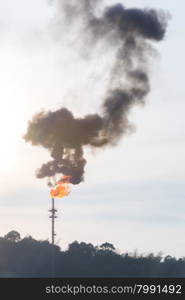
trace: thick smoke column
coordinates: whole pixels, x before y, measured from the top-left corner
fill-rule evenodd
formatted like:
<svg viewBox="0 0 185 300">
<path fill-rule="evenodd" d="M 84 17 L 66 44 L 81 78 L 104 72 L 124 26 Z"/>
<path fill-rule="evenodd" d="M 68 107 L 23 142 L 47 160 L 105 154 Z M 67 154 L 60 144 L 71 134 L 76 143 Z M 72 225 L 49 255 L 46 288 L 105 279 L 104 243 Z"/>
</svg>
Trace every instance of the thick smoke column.
<svg viewBox="0 0 185 300">
<path fill-rule="evenodd" d="M 96 8 L 100 1 L 91 0 L 70 0 L 66 1 L 62 0 L 62 11 L 65 15 L 68 25 L 74 26 L 78 23 L 81 22 L 84 33 L 80 32 L 80 38 L 84 37 L 84 48 L 88 47 L 86 41 L 88 36 L 89 48 L 90 52 L 98 42 L 104 42 L 108 46 L 114 49 L 116 56 L 110 76 L 109 88 L 102 102 L 101 109 L 101 114 L 94 114 L 88 115 L 83 118 L 75 118 L 72 113 L 67 108 L 62 108 L 56 111 L 43 112 L 36 115 L 29 124 L 27 132 L 24 138 L 29 141 L 34 145 L 40 145 L 48 149 L 51 154 L 52 160 L 42 166 L 37 172 L 37 178 L 50 177 L 60 173 L 71 176 L 71 183 L 76 184 L 80 183 L 83 179 L 86 161 L 83 154 L 83 147 L 87 145 L 94 147 L 101 147 L 111 145 L 115 145 L 123 135 L 131 131 L 132 127 L 128 119 L 128 114 L 133 105 L 143 104 L 146 96 L 149 92 L 150 88 L 147 69 L 147 60 L 149 55 L 154 52 L 150 41 L 161 41 L 164 37 L 167 23 L 167 19 L 164 13 L 146 9 L 127 9 L 121 4 L 117 4 L 106 8 L 101 16 L 96 16 Z"/>
</svg>

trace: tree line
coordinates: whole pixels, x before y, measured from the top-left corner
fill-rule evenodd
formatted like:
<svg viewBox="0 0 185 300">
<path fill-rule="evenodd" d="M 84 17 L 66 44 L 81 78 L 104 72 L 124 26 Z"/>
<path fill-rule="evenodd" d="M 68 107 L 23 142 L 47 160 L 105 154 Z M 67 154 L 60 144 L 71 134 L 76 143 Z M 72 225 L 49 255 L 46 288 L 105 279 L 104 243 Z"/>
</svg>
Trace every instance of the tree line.
<svg viewBox="0 0 185 300">
<path fill-rule="evenodd" d="M 79 242 L 75 241 L 69 245 L 67 250 L 63 251 L 56 245 L 53 246 L 48 240 L 43 241 L 37 240 L 29 236 L 22 238 L 19 233 L 15 231 L 11 231 L 3 237 L 0 237 L 0 278 L 11 277 L 51 277 L 51 273 L 52 265 L 54 265 L 53 272 L 54 277 L 185 277 L 185 257 L 178 259 L 169 255 L 164 257 L 160 254 L 155 255 L 152 253 L 145 255 L 134 253 L 131 254 L 127 253 L 120 254 L 111 243 L 105 243 L 99 246 L 95 246 L 91 243 Z"/>
</svg>

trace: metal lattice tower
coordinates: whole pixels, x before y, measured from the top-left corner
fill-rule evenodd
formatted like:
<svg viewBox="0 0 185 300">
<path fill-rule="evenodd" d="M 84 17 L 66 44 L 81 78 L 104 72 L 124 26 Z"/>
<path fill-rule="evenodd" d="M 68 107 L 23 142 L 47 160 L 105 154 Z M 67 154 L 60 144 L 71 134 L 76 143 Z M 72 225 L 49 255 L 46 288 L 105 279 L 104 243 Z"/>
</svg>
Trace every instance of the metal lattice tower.
<svg viewBox="0 0 185 300">
<path fill-rule="evenodd" d="M 57 210 L 55 209 L 55 205 L 54 198 L 52 198 L 52 206 L 51 210 L 48 211 L 51 212 L 51 215 L 48 217 L 51 218 L 51 236 L 52 246 L 53 246 L 51 250 L 51 277 L 54 278 L 55 276 L 55 247 L 54 249 L 55 241 L 55 235 L 56 237 L 55 228 L 55 219 L 57 218 L 56 214 Z"/>
<path fill-rule="evenodd" d="M 48 211 L 51 212 L 51 216 L 48 217 L 51 218 L 51 237 L 52 245 L 54 245 L 55 241 L 55 235 L 56 237 L 55 228 L 55 219 L 57 218 L 56 214 L 57 210 L 55 209 L 55 205 L 54 198 L 52 198 L 52 209 Z"/>
</svg>

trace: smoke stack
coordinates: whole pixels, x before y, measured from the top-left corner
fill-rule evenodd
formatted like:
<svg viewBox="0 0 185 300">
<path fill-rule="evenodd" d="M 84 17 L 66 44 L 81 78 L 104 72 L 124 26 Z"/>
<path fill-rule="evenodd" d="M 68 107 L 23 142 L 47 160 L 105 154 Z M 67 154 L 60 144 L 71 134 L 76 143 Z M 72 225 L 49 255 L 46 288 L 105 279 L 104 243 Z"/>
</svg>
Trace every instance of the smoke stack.
<svg viewBox="0 0 185 300">
<path fill-rule="evenodd" d="M 102 1 L 82 0 L 70 0 L 68 1 L 62 1 L 62 11 L 65 16 L 65 20 L 70 21 L 70 26 L 75 26 L 81 21 L 80 33 L 80 37 L 84 42 L 85 49 L 91 51 L 96 48 L 96 44 L 100 42 L 105 43 L 115 52 L 115 58 L 110 75 L 110 81 L 104 99 L 100 99 L 101 110 L 99 114 L 91 114 L 80 118 L 76 118 L 71 111 L 63 107 L 56 111 L 41 112 L 35 115 L 29 123 L 27 131 L 24 137 L 26 141 L 30 142 L 34 145 L 41 146 L 49 150 L 52 158 L 52 160 L 44 164 L 38 169 L 36 174 L 38 178 L 51 177 L 57 174 L 62 174 L 69 175 L 71 184 L 78 184 L 84 180 L 84 168 L 86 164 L 86 160 L 84 157 L 84 147 L 88 145 L 94 148 L 101 148 L 116 145 L 123 136 L 133 130 L 129 120 L 129 113 L 133 106 L 144 104 L 147 96 L 150 90 L 150 86 L 148 72 L 148 58 L 153 52 L 153 42 L 157 42 L 164 39 L 167 23 L 167 18 L 164 12 L 158 11 L 151 9 L 127 9 L 121 4 L 106 7 L 101 16 L 96 16 L 96 10 L 97 6 Z M 88 37 L 89 49 L 86 42 Z"/>
</svg>

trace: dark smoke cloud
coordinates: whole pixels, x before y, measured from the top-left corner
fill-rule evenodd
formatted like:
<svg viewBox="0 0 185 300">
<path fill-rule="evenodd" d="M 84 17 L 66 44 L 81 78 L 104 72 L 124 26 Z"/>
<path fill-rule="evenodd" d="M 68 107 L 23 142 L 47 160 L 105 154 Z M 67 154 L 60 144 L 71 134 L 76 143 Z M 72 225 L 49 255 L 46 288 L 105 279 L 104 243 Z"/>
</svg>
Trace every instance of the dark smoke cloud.
<svg viewBox="0 0 185 300">
<path fill-rule="evenodd" d="M 102 147 L 110 145 L 115 145 L 123 135 L 129 133 L 133 128 L 128 119 L 128 115 L 131 108 L 135 105 L 144 104 L 145 98 L 150 90 L 147 66 L 148 57 L 152 52 L 152 45 L 150 41 L 160 41 L 164 38 L 167 24 L 167 18 L 164 13 L 153 10 L 130 9 L 126 9 L 122 4 L 118 4 L 105 8 L 101 16 L 96 16 L 96 9 L 100 1 L 96 0 L 73 0 L 63 1 L 61 7 L 61 13 L 63 13 L 68 23 L 68 26 L 75 26 L 81 22 L 80 40 L 84 36 L 84 47 L 91 51 L 99 41 L 104 42 L 108 45 L 116 50 L 116 58 L 110 76 L 110 83 L 101 107 L 101 114 L 94 114 L 88 115 L 83 118 L 75 118 L 72 113 L 66 107 L 53 112 L 44 112 L 37 114 L 29 124 L 27 132 L 24 138 L 29 141 L 34 145 L 39 145 L 48 149 L 51 154 L 52 160 L 42 166 L 37 172 L 37 178 L 51 177 L 57 174 L 71 175 L 71 183 L 76 184 L 80 183 L 84 178 L 84 169 L 86 162 L 83 153 L 84 146 L 89 145 L 93 147 Z"/>
</svg>

